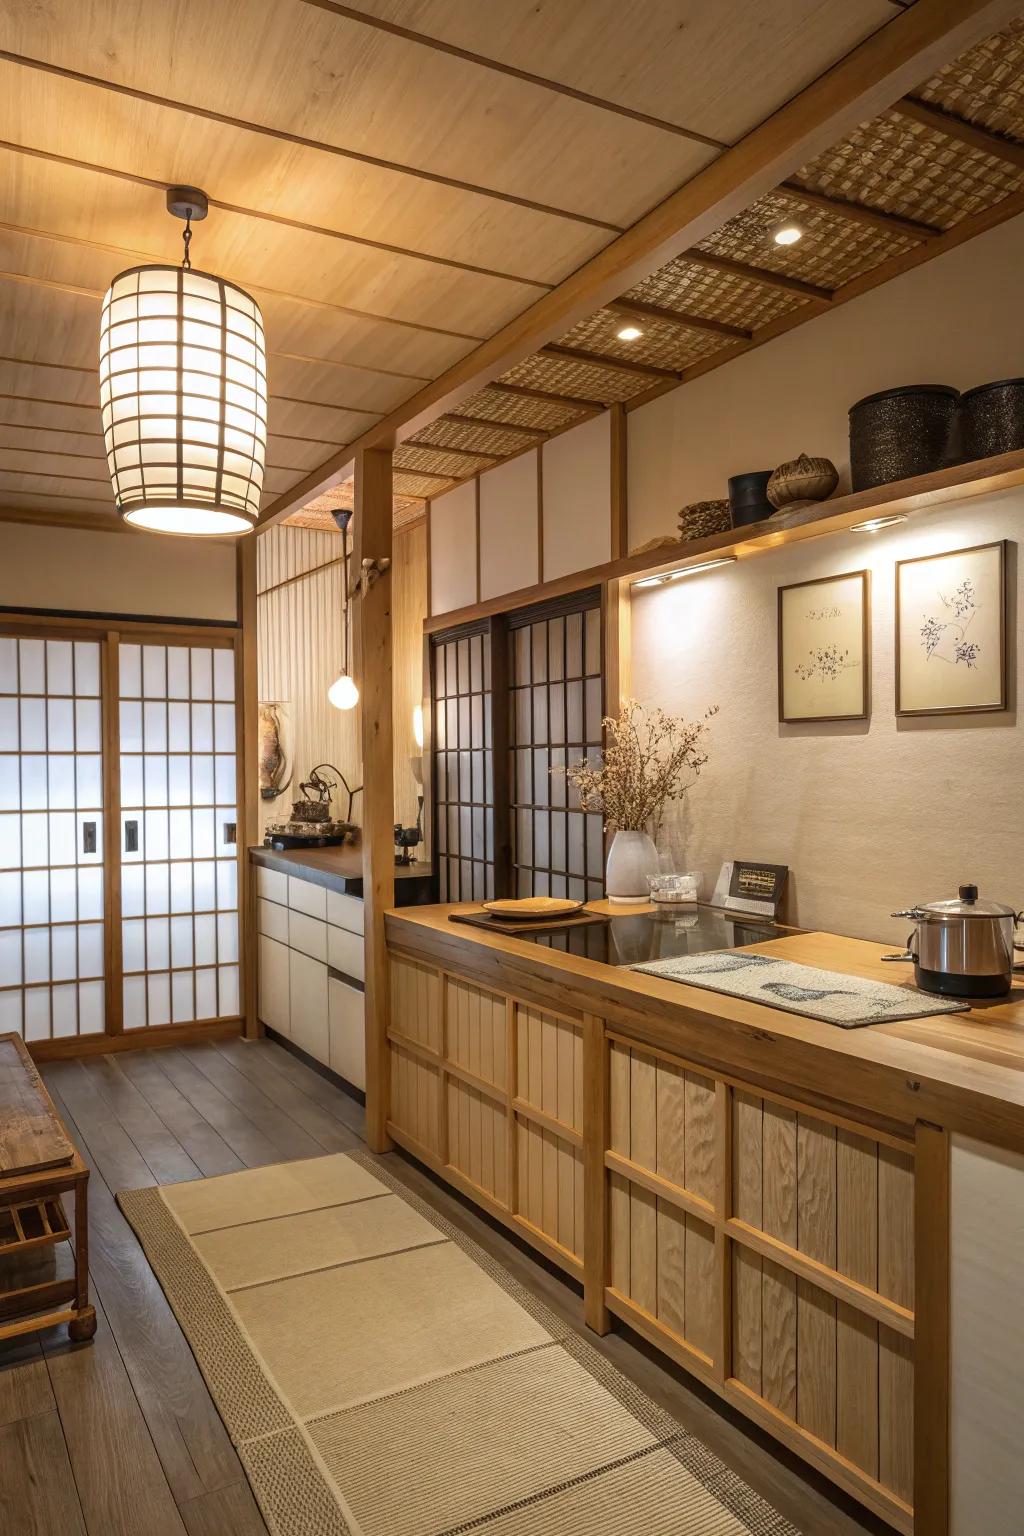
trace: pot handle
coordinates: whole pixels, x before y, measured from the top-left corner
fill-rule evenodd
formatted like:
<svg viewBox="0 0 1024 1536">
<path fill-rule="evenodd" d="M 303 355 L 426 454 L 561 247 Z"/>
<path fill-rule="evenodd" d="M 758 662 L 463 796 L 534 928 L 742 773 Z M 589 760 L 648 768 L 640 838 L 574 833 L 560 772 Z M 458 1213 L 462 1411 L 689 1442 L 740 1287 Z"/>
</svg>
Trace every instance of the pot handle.
<svg viewBox="0 0 1024 1536">
<path fill-rule="evenodd" d="M 879 957 L 882 962 L 912 962 L 916 963 L 916 957 L 908 948 L 905 952 L 886 954 Z"/>
</svg>

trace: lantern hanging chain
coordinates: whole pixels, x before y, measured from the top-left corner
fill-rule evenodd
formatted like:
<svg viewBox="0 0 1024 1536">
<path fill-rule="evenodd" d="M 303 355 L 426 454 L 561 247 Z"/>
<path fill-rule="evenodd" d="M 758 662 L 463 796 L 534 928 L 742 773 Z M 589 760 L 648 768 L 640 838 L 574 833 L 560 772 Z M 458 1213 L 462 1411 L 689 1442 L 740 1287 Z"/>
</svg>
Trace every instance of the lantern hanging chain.
<svg viewBox="0 0 1024 1536">
<path fill-rule="evenodd" d="M 191 270 L 190 249 L 190 244 L 192 239 L 191 216 L 191 208 L 186 212 L 185 221 L 185 226 L 182 238 L 183 238 L 184 252 L 182 262 L 183 269 L 187 271 Z"/>
</svg>

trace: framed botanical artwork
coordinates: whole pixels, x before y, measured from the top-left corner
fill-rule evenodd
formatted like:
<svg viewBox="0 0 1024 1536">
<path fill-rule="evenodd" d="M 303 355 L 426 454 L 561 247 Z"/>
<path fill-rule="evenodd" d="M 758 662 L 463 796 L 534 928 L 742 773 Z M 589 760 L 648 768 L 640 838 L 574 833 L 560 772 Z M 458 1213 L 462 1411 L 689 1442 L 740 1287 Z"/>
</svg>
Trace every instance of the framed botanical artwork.
<svg viewBox="0 0 1024 1536">
<path fill-rule="evenodd" d="M 779 720 L 787 724 L 805 721 L 832 721 L 867 718 L 869 707 L 870 636 L 868 572 L 863 570 L 782 587 L 778 591 L 778 680 Z"/>
<path fill-rule="evenodd" d="M 896 713 L 903 716 L 990 711 L 1006 709 L 1006 541 L 896 562 Z"/>
</svg>

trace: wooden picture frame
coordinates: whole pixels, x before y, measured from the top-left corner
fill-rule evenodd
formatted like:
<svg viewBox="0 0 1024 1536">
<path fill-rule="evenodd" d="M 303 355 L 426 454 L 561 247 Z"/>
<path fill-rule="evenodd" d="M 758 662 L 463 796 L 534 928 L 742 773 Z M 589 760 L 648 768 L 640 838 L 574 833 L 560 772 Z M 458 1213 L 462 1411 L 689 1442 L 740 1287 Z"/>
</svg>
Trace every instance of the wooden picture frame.
<svg viewBox="0 0 1024 1536">
<path fill-rule="evenodd" d="M 1007 709 L 1007 540 L 896 561 L 895 596 L 895 707 L 897 717 L 931 716 L 996 712 Z"/>
<path fill-rule="evenodd" d="M 869 572 L 864 569 L 783 586 L 778 589 L 777 677 L 779 722 L 787 724 L 868 719 L 870 688 L 870 595 Z M 812 607 L 803 601 L 813 596 L 811 589 L 819 589 Z"/>
</svg>

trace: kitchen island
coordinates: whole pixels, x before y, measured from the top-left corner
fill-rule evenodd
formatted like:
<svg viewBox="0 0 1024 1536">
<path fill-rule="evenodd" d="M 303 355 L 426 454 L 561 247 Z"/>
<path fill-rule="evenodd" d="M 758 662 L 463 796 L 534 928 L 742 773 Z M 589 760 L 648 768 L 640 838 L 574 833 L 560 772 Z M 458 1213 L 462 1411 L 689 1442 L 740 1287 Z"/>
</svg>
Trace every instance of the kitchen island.
<svg viewBox="0 0 1024 1536">
<path fill-rule="evenodd" d="M 615 1315 L 903 1532 L 995 1530 L 1021 1497 L 1012 1426 L 1020 1421 L 1024 1346 L 1004 1334 L 1016 1266 L 1006 1258 L 1024 1223 L 1024 989 L 966 1012 L 849 1030 L 450 920 L 451 906 L 390 912 L 389 1133 L 396 1142 L 583 1283 L 587 1321 L 602 1333 Z M 748 947 L 833 971 L 893 982 L 883 946 L 819 932 L 786 934 Z"/>
</svg>

